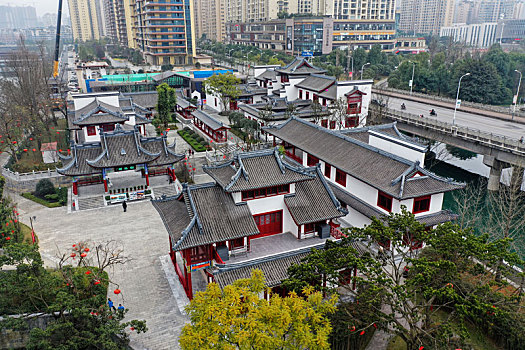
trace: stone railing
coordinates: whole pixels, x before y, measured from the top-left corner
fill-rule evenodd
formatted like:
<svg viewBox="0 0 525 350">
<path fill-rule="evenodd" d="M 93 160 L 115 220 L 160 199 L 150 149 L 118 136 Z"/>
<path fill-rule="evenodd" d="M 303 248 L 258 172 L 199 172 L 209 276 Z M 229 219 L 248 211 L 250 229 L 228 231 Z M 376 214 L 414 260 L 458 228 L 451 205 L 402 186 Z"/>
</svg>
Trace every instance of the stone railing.
<svg viewBox="0 0 525 350">
<path fill-rule="evenodd" d="M 454 98 L 445 97 L 414 92 L 410 95 L 410 91 L 407 90 L 397 89 L 386 87 L 381 87 L 372 91 L 375 93 L 387 92 L 400 94 L 437 101 L 440 102 L 452 104 L 454 106 L 456 102 Z M 490 111 L 505 114 L 512 115 L 513 111 L 513 107 L 509 107 L 489 105 L 462 100 L 461 105 L 464 107 L 469 107 L 478 109 L 486 111 Z M 525 112 L 520 111 L 517 106 L 515 115 L 521 117 L 525 117 Z"/>
<path fill-rule="evenodd" d="M 483 131 L 476 129 L 463 126 L 454 125 L 450 123 L 443 122 L 433 118 L 423 117 L 408 113 L 391 109 L 382 108 L 382 113 L 384 117 L 408 124 L 418 126 L 436 131 L 474 142 L 493 148 L 525 156 L 525 143 L 520 140 L 513 138 Z M 371 107 L 372 113 L 378 107 Z"/>
</svg>

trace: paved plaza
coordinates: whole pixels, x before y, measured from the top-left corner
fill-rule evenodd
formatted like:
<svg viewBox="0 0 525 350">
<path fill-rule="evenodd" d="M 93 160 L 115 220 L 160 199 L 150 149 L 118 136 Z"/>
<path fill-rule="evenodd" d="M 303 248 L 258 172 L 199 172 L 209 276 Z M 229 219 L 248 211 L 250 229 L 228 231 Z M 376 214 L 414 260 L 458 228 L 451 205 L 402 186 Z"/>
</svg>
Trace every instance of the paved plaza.
<svg viewBox="0 0 525 350">
<path fill-rule="evenodd" d="M 188 300 L 177 288 L 180 283 L 175 279 L 173 266 L 170 261 L 166 262 L 169 246 L 167 232 L 158 214 L 149 201 L 131 202 L 125 214 L 120 206 L 114 206 L 77 212 L 68 214 L 65 207 L 49 209 L 17 195 L 9 194 L 13 200 L 17 202 L 22 222 L 29 225 L 29 216 L 36 216 L 34 227 L 39 239 L 40 250 L 46 266 L 55 267 L 57 252 L 65 252 L 75 243 L 82 241 L 104 242 L 112 239 L 122 242 L 126 255 L 134 259 L 123 266 L 118 266 L 109 272 L 111 280 L 118 284 L 122 292 L 119 296 L 109 293 L 116 304 L 121 303 L 129 309 L 128 318 L 145 319 L 149 330 L 146 334 L 132 334 L 132 345 L 134 349 L 178 349 L 178 339 L 182 327 L 188 318 L 179 311 Z M 171 278 L 167 278 L 166 272 L 171 273 Z"/>
</svg>

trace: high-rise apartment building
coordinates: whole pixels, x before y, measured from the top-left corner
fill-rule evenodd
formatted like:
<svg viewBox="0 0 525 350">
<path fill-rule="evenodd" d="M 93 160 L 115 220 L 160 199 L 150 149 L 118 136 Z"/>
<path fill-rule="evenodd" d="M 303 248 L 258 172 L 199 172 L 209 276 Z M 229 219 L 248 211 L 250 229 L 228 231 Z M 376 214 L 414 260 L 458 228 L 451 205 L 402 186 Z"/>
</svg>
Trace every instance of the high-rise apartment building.
<svg viewBox="0 0 525 350">
<path fill-rule="evenodd" d="M 21 29 L 32 28 L 37 25 L 37 18 L 36 11 L 35 7 L 29 6 L 0 6 L 0 28 L 13 29 Z"/>
<path fill-rule="evenodd" d="M 516 0 L 481 0 L 476 3 L 475 14 L 476 12 L 476 23 L 497 22 L 500 20 L 505 20 L 514 18 L 514 9 L 517 2 Z"/>
<path fill-rule="evenodd" d="M 267 21 L 273 19 L 277 19 L 279 13 L 286 13 L 290 14 L 303 13 L 311 13 L 311 9 L 318 5 L 312 4 L 312 3 L 319 0 L 223 0 L 225 9 L 225 19 L 226 23 L 241 22 L 252 22 Z"/>
<path fill-rule="evenodd" d="M 118 41 L 117 35 L 116 24 L 116 18 L 114 8 L 114 3 L 113 5 L 114 0 L 103 0 L 104 18 L 106 30 L 106 36 L 114 41 Z"/>
<path fill-rule="evenodd" d="M 100 28 L 98 19 L 99 15 L 97 12 L 99 2 L 96 0 L 68 0 L 70 14 L 74 40 L 84 41 L 95 40 L 100 40 Z"/>
<path fill-rule="evenodd" d="M 451 26 L 453 21 L 454 11 L 454 0 L 403 0 L 400 17 L 399 30 L 407 34 L 428 34 L 439 35 L 441 27 Z"/>
<path fill-rule="evenodd" d="M 196 37 L 198 39 L 204 36 L 208 39 L 220 42 L 222 42 L 226 34 L 225 29 L 225 11 L 224 6 L 225 0 L 194 0 L 195 27 Z"/>
<path fill-rule="evenodd" d="M 327 0 L 322 3 L 324 3 L 324 8 L 322 13 L 318 13 L 318 15 L 328 15 L 332 16 L 336 19 L 367 20 L 395 20 L 395 0 L 368 0 L 364 1 L 348 0 Z M 320 2 L 323 0 L 316 0 Z"/>
<path fill-rule="evenodd" d="M 192 59 L 196 55 L 196 51 L 193 0 L 132 0 L 135 4 L 131 4 L 132 12 L 130 21 L 132 22 L 131 34 L 134 39 L 137 46 L 143 53 L 147 62 L 156 65 L 163 65 L 167 64 L 176 65 L 180 65 L 192 63 Z"/>
<path fill-rule="evenodd" d="M 475 11 L 474 13 L 476 2 L 473 0 L 457 0 L 454 14 L 454 18 L 453 23 L 466 24 L 472 24 L 475 20 Z"/>
</svg>

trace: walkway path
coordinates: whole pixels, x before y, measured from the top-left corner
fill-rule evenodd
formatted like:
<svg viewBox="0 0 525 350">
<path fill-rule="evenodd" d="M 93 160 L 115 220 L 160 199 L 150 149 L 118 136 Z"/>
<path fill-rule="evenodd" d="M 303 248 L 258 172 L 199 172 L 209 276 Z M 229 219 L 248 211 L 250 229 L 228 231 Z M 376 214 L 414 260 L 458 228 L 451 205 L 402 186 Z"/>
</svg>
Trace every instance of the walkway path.
<svg viewBox="0 0 525 350">
<path fill-rule="evenodd" d="M 73 244 L 81 240 L 103 242 L 112 239 L 122 242 L 126 254 L 134 260 L 109 272 L 111 280 L 118 284 L 123 293 L 119 296 L 111 295 L 116 303 L 121 303 L 131 310 L 128 314 L 129 318 L 146 320 L 149 331 L 143 335 L 132 334 L 132 345 L 134 349 L 178 349 L 178 339 L 182 327 L 187 321 L 187 317 L 181 314 L 175 297 L 161 262 L 168 252 L 168 234 L 158 214 L 149 201 L 133 202 L 128 205 L 128 212 L 124 213 L 120 206 L 89 210 L 67 214 L 65 207 L 50 209 L 12 193 L 5 193 L 17 202 L 22 223 L 29 224 L 29 216 L 36 216 L 34 227 L 38 235 L 41 254 L 46 265 L 52 267 L 56 265 L 56 256 L 59 251 L 64 252 Z M 172 265 L 167 267 L 173 269 Z"/>
</svg>

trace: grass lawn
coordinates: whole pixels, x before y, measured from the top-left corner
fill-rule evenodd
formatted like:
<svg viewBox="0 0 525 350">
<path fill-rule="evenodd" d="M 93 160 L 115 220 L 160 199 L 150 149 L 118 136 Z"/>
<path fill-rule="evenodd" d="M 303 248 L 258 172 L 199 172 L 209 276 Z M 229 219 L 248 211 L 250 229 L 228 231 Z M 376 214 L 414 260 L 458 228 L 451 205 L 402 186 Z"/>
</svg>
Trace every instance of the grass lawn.
<svg viewBox="0 0 525 350">
<path fill-rule="evenodd" d="M 19 161 L 12 166 L 12 170 L 20 172 L 29 172 L 33 170 L 37 171 L 42 170 L 53 169 L 60 164 L 60 162 L 56 163 L 44 164 L 37 140 L 41 140 L 41 143 L 58 142 L 57 147 L 65 152 L 68 148 L 67 137 L 67 129 L 66 131 L 67 121 L 64 119 L 57 120 L 58 126 L 50 126 L 49 135 L 44 134 L 34 135 L 22 143 L 22 147 Z"/>
<path fill-rule="evenodd" d="M 22 223 L 20 223 L 21 232 L 23 236 L 23 242 L 26 243 L 30 244 L 32 243 L 31 228 L 28 226 Z M 35 233 L 35 237 L 37 244 L 38 242 L 38 238 Z"/>
</svg>

